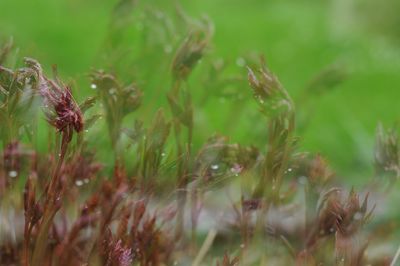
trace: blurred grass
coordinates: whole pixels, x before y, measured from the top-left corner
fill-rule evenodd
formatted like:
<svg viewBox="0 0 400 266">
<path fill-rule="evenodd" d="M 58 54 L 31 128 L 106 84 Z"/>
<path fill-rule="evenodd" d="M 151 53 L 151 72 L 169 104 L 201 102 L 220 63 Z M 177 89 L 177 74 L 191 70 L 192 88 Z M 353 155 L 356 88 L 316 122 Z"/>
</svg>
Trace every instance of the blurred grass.
<svg viewBox="0 0 400 266">
<path fill-rule="evenodd" d="M 339 175 L 352 178 L 345 180 L 353 184 L 361 184 L 365 176 L 373 174 L 372 161 L 375 128 L 379 120 L 388 126 L 399 119 L 398 105 L 400 78 L 400 52 L 393 24 L 397 22 L 388 16 L 389 22 L 371 26 L 365 19 L 365 13 L 360 15 L 356 12 L 359 1 L 336 0 L 326 1 L 304 0 L 297 1 L 283 0 L 250 0 L 246 1 L 232 0 L 188 0 L 179 2 L 189 14 L 195 16 L 206 14 L 215 24 L 215 35 L 212 53 L 225 58 L 234 63 L 243 54 L 254 51 L 265 54 L 269 65 L 292 95 L 296 98 L 311 78 L 323 68 L 333 63 L 341 63 L 349 73 L 345 82 L 329 93 L 315 100 L 312 117 L 302 135 L 301 149 L 321 153 L 331 162 Z M 98 67 L 108 32 L 112 11 L 116 1 L 72 0 L 5 0 L 0 2 L 0 37 L 13 36 L 22 56 L 35 57 L 48 68 L 55 63 L 59 66 L 61 75 L 75 79 L 78 96 L 91 93 L 86 75 L 92 67 Z M 232 140 L 249 144 L 265 142 L 265 126 L 256 109 L 246 107 L 255 104 L 250 101 L 229 101 L 217 98 L 209 101 L 197 115 L 196 120 L 199 135 L 204 139 L 215 132 L 231 136 Z M 168 89 L 168 84 L 164 84 L 165 79 L 157 77 L 145 85 L 145 105 L 141 114 L 144 118 L 153 116 L 157 106 L 166 106 L 165 93 Z M 145 3 L 167 12 L 173 11 L 175 2 L 151 0 Z M 107 136 L 93 132 L 100 144 Z M 238 65 L 236 71 L 245 75 L 246 70 Z M 393 0 L 380 4 L 389 9 Z M 243 91 L 248 97 L 251 93 L 250 89 L 244 86 Z M 45 146 L 46 140 L 44 132 L 40 144 Z M 201 84 L 194 84 L 194 89 L 201 90 Z M 132 40 L 132 49 L 136 48 L 137 40 Z M 144 60 L 138 68 L 147 65 Z M 244 110 L 232 113 L 237 108 Z M 164 69 L 169 66 L 164 61 Z M 134 39 L 140 37 L 133 34 Z"/>
</svg>

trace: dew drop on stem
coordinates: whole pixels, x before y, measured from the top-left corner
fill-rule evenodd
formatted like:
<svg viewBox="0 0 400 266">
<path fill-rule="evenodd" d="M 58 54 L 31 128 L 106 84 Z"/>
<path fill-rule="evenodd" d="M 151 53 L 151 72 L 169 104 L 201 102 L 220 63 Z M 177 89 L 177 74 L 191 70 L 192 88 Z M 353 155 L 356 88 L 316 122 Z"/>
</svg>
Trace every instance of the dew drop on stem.
<svg viewBox="0 0 400 266">
<path fill-rule="evenodd" d="M 14 178 L 18 175 L 17 171 L 13 170 L 11 171 L 9 171 L 8 175 L 10 176 L 8 177 Z"/>
<path fill-rule="evenodd" d="M 308 182 L 307 177 L 303 176 L 300 176 L 298 180 L 299 184 L 304 185 L 306 185 Z"/>
<path fill-rule="evenodd" d="M 353 217 L 355 221 L 356 220 L 361 220 L 363 216 L 361 212 L 356 212 Z"/>
<path fill-rule="evenodd" d="M 113 95 L 117 92 L 115 88 L 111 88 L 109 91 L 109 94 L 112 95 Z"/>
<path fill-rule="evenodd" d="M 219 165 L 217 164 L 213 164 L 212 166 L 211 164 L 211 169 L 214 170 L 218 170 L 219 169 Z"/>
</svg>

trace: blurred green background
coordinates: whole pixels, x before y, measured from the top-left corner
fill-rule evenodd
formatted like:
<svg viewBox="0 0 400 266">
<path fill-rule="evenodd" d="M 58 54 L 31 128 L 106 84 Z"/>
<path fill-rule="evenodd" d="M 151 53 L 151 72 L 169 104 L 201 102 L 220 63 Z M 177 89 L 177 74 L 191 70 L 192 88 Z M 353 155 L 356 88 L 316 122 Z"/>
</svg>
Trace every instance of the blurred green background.
<svg viewBox="0 0 400 266">
<path fill-rule="evenodd" d="M 347 78 L 333 90 L 312 100 L 313 104 L 307 125 L 299 134 L 301 138 L 300 150 L 319 152 L 329 160 L 340 177 L 352 184 L 361 183 L 364 177 L 373 175 L 373 151 L 375 128 L 379 121 L 388 126 L 397 121 L 400 113 L 398 102 L 400 94 L 400 21 L 398 14 L 400 7 L 399 1 L 347 0 L 190 0 L 178 2 L 190 16 L 199 17 L 206 14 L 215 26 L 213 44 L 208 52 L 215 57 L 223 57 L 234 64 L 232 72 L 245 76 L 247 70 L 239 64 L 242 55 L 254 52 L 265 54 L 270 67 L 295 99 L 299 97 L 311 79 L 328 65 L 337 64 L 346 70 Z M 1 0 L 0 5 L 0 37 L 5 38 L 12 35 L 19 50 L 18 63 L 24 55 L 36 58 L 49 70 L 52 64 L 57 64 L 62 77 L 74 79 L 75 91 L 79 98 L 92 93 L 87 75 L 92 68 L 107 67 L 107 60 L 103 60 L 103 53 L 110 37 L 110 25 L 117 0 Z M 238 141 L 248 144 L 265 144 L 265 121 L 251 100 L 231 100 L 218 97 L 200 106 L 197 100 L 196 128 L 195 133 L 202 141 L 215 132 L 230 136 L 232 141 Z M 147 68 L 149 73 L 135 76 L 144 92 L 144 106 L 139 114 L 143 120 L 152 117 L 158 106 L 166 106 L 165 96 L 169 85 L 162 75 L 168 75 L 171 56 L 166 59 L 157 55 L 152 58 L 146 55 L 135 61 L 137 72 Z M 127 23 L 123 40 L 130 53 L 140 54 L 141 21 L 133 19 Z M 172 15 L 176 1 L 164 1 L 146 0 L 131 11 L 140 15 L 144 6 Z M 94 142 L 102 143 L 105 134 L 98 134 L 103 128 L 93 132 L 93 136 L 97 134 Z M 251 90 L 245 85 L 242 89 L 246 99 L 251 99 Z M 194 90 L 208 90 L 200 84 L 192 84 Z M 106 150 L 100 145 L 97 149 L 107 155 Z M 158 69 L 151 69 L 155 63 L 161 63 Z M 300 113 L 303 102 L 298 102 Z"/>
</svg>

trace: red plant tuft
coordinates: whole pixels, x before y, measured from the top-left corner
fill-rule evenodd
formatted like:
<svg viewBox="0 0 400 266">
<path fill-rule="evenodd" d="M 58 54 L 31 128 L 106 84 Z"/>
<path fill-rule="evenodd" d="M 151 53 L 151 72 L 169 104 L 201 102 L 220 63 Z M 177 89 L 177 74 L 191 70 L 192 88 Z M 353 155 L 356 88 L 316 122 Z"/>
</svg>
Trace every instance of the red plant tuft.
<svg viewBox="0 0 400 266">
<path fill-rule="evenodd" d="M 69 143 L 72 139 L 73 131 L 81 132 L 83 128 L 83 118 L 82 113 L 78 105 L 72 96 L 71 89 L 63 84 L 57 77 L 57 73 L 56 68 L 53 68 L 55 76 L 55 81 L 48 78 L 44 75 L 41 66 L 36 60 L 26 58 L 25 60 L 26 64 L 32 67 L 36 72 L 38 80 L 38 87 L 40 95 L 43 97 L 45 107 L 44 111 L 48 122 L 63 134 L 63 144 Z"/>
</svg>

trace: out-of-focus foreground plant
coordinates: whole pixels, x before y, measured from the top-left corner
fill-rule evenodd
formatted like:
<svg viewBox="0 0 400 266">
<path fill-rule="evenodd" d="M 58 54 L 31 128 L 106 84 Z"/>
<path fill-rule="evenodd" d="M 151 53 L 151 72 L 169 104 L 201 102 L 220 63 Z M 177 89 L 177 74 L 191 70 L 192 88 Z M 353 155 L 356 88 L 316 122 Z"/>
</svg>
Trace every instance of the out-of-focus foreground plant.
<svg viewBox="0 0 400 266">
<path fill-rule="evenodd" d="M 263 57 L 259 65 L 255 60 L 241 58 L 239 70 L 232 74 L 222 73 L 223 67 L 212 57 L 211 40 L 213 29 L 208 21 L 191 20 L 178 8 L 178 21 L 186 23 L 184 29 L 163 13 L 148 8 L 145 15 L 163 22 L 145 24 L 152 30 L 167 29 L 171 32 L 159 40 L 145 34 L 146 44 L 144 54 L 160 54 L 159 47 L 169 48 L 158 60 L 167 63 L 152 67 L 167 70 L 167 79 L 153 69 L 141 72 L 131 77 L 128 70 L 119 76 L 115 50 L 109 51 L 105 69 L 91 71 L 90 82 L 95 94 L 79 104 L 73 96 L 72 86 L 63 82 L 54 66 L 52 79 L 37 61 L 27 58 L 22 67 L 9 65 L 9 56 L 12 51 L 12 43 L 6 43 L 0 52 L 0 135 L 2 143 L 2 158 L 0 165 L 0 265 L 222 265 L 395 265 L 397 259 L 392 251 L 379 252 L 379 240 L 389 243 L 388 236 L 399 224 L 382 215 L 386 208 L 380 206 L 382 194 L 378 186 L 361 188 L 359 193 L 340 184 L 327 160 L 321 155 L 300 151 L 298 131 L 304 121 L 296 121 L 297 109 L 287 90 L 267 66 Z M 193 137 L 200 130 L 196 123 L 196 114 L 209 98 L 239 89 L 244 103 L 251 100 L 251 91 L 260 111 L 254 123 L 265 124 L 265 147 L 235 143 L 226 136 L 216 134 L 204 139 L 199 147 L 193 145 Z M 377 176 L 389 172 L 399 175 L 399 155 L 398 135 L 395 130 L 387 131 L 378 127 L 375 160 Z M 344 74 L 337 69 L 321 72 L 304 91 L 305 96 L 322 93 L 344 80 Z M 158 97 L 163 97 L 171 112 L 165 112 L 162 105 L 150 120 L 141 117 L 149 86 L 154 80 L 159 81 Z M 106 147 L 91 147 L 94 134 L 101 134 L 106 130 L 114 158 L 111 164 L 107 161 L 99 162 L 96 151 Z M 117 31 L 110 45 L 116 48 L 124 34 L 124 24 L 117 19 L 126 6 L 132 11 L 137 1 L 120 1 L 111 28 Z M 45 152 L 37 150 L 38 127 L 46 127 L 42 120 L 48 121 L 48 146 Z M 193 84 L 204 84 L 219 92 L 199 94 L 192 90 Z M 124 66 L 137 64 L 144 58 L 140 54 L 133 59 L 125 58 Z M 244 65 L 248 65 L 247 72 L 248 89 L 242 89 L 246 76 Z M 93 122 L 104 116 L 105 128 Z M 374 224 L 375 206 L 380 220 Z M 90 126 L 97 129 L 89 133 Z"/>
</svg>

